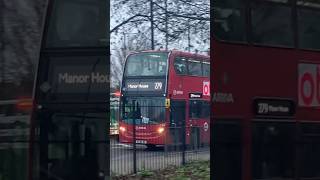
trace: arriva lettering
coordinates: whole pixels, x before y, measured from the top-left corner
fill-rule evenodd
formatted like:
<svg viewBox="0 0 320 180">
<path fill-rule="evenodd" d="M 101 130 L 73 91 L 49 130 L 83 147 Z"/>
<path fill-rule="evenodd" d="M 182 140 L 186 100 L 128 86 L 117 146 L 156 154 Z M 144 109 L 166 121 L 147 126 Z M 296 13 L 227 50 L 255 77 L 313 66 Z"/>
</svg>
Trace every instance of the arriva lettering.
<svg viewBox="0 0 320 180">
<path fill-rule="evenodd" d="M 212 102 L 221 103 L 233 103 L 234 101 L 233 94 L 231 93 L 221 93 L 217 92 L 219 93 L 214 93 L 213 95 Z"/>
</svg>

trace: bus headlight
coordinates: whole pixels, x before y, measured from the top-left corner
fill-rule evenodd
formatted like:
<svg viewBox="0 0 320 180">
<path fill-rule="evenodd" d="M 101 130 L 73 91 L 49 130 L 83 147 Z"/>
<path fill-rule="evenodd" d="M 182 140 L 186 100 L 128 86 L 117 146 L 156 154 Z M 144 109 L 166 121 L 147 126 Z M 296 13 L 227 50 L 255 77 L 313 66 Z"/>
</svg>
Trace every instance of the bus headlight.
<svg viewBox="0 0 320 180">
<path fill-rule="evenodd" d="M 161 128 L 157 128 L 159 129 L 157 130 L 159 134 L 163 133 L 164 132 L 164 128 L 163 127 L 159 127 Z"/>
<path fill-rule="evenodd" d="M 121 128 L 119 128 L 121 132 L 125 132 L 126 130 L 126 128 L 121 126 L 119 127 Z"/>
</svg>

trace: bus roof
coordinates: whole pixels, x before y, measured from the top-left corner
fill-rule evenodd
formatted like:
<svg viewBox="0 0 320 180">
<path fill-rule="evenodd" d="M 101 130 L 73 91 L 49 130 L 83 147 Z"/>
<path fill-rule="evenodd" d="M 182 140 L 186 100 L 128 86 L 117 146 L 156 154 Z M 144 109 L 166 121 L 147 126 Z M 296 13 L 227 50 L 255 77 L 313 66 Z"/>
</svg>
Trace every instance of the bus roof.
<svg viewBox="0 0 320 180">
<path fill-rule="evenodd" d="M 196 57 L 205 59 L 209 59 L 210 61 L 210 56 L 205 55 L 196 53 L 194 52 L 188 52 L 177 50 L 173 49 L 175 50 L 150 50 L 136 51 L 129 53 L 128 56 L 132 55 L 133 54 L 143 53 L 158 52 L 167 52 L 171 53 L 175 55 L 182 55 L 188 57 Z"/>
</svg>

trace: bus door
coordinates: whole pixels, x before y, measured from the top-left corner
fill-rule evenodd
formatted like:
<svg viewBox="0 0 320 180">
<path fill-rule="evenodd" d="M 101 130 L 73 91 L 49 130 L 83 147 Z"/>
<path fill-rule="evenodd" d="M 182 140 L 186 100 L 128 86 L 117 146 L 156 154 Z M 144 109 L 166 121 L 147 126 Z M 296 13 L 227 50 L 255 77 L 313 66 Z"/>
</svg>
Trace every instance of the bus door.
<svg viewBox="0 0 320 180">
<path fill-rule="evenodd" d="M 242 133 L 241 120 L 227 120 L 215 119 L 212 128 L 212 151 L 213 156 L 211 159 L 212 166 L 215 171 L 211 174 L 214 180 L 241 180 L 242 178 Z"/>
<path fill-rule="evenodd" d="M 178 145 L 183 145 L 185 137 L 185 131 L 186 111 L 186 101 L 182 100 L 171 100 L 170 119 L 170 125 L 169 129 L 170 135 L 172 142 L 175 146 Z"/>
<path fill-rule="evenodd" d="M 37 119 L 40 123 L 40 152 L 39 156 L 40 164 L 40 179 L 43 180 L 65 179 L 72 180 L 100 180 L 104 179 L 106 168 L 107 158 L 106 153 L 107 149 L 106 140 L 106 113 L 74 112 L 61 112 L 46 110 L 39 113 Z"/>
</svg>

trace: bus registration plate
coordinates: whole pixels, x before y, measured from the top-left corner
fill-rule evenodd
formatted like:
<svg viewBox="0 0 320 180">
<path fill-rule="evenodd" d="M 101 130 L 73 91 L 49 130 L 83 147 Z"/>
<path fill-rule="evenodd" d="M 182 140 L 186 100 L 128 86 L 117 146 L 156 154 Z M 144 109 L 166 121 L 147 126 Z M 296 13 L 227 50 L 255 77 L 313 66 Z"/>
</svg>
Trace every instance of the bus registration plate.
<svg viewBox="0 0 320 180">
<path fill-rule="evenodd" d="M 147 141 L 145 140 L 136 140 L 136 143 L 139 144 L 147 144 Z"/>
</svg>

